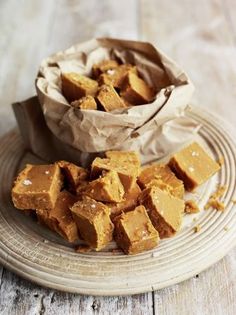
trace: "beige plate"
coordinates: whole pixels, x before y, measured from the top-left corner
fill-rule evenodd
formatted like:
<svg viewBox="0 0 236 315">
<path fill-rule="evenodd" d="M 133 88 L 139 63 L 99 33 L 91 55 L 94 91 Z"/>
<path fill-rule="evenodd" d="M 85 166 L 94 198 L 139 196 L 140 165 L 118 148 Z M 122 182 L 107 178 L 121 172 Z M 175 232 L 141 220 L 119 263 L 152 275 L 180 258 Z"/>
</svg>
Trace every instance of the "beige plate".
<svg viewBox="0 0 236 315">
<path fill-rule="evenodd" d="M 95 295 L 123 295 L 139 293 L 159 289 L 180 282 L 191 277 L 205 269 L 223 257 L 236 244 L 236 219 L 235 204 L 231 201 L 236 198 L 236 190 L 235 186 L 236 178 L 236 147 L 232 137 L 232 133 L 226 123 L 202 111 L 194 109 L 189 112 L 189 116 L 202 124 L 198 139 L 215 158 L 224 157 L 225 162 L 220 173 L 215 176 L 193 195 L 200 205 L 202 209 L 211 192 L 215 190 L 217 184 L 227 185 L 228 189 L 223 197 L 226 208 L 225 212 L 218 212 L 214 210 L 202 211 L 198 214 L 185 216 L 182 229 L 174 238 L 162 240 L 158 248 L 135 256 L 126 256 L 119 252 L 110 250 L 116 246 L 112 243 L 106 251 L 98 253 L 79 254 L 58 236 L 37 224 L 32 218 L 15 209 L 11 204 L 10 191 L 13 179 L 20 165 L 33 160 L 31 156 L 27 155 L 24 151 L 20 137 L 16 131 L 10 132 L 0 140 L 0 176 L 1 180 L 0 195 L 0 261 L 3 265 L 25 278 L 42 285 L 56 289 L 72 292 Z M 200 232 L 194 233 L 193 229 L 196 224 L 201 226 Z"/>
</svg>

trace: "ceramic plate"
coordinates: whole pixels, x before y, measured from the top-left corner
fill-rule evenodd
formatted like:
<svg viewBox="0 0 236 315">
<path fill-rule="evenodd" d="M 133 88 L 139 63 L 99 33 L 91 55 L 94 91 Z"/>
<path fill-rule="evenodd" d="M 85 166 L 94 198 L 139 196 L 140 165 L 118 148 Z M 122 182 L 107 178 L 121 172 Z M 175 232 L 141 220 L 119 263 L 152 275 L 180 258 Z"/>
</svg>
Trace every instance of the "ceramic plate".
<svg viewBox="0 0 236 315">
<path fill-rule="evenodd" d="M 13 179 L 20 166 L 28 162 L 37 162 L 34 158 L 25 152 L 20 136 L 14 129 L 0 140 L 0 176 L 1 180 L 0 195 L 0 262 L 6 267 L 23 277 L 44 286 L 65 291 L 94 295 L 125 295 L 145 292 L 162 288 L 178 283 L 195 275 L 212 265 L 224 256 L 236 243 L 236 206 L 233 202 L 236 198 L 236 146 L 233 137 L 233 132 L 227 124 L 212 115 L 201 110 L 192 109 L 188 112 L 188 116 L 200 123 L 202 127 L 199 133 L 198 139 L 216 160 L 223 156 L 225 162 L 220 172 L 213 177 L 190 197 L 196 199 L 202 209 L 217 185 L 227 185 L 227 189 L 222 199 L 227 209 L 223 212 L 212 210 L 203 210 L 199 213 L 185 216 L 181 231 L 173 238 L 162 240 L 160 244 L 156 249 L 140 254 L 132 256 L 123 255 L 120 251 L 116 251 L 114 242 L 104 252 L 81 254 L 77 253 L 64 241 L 60 237 L 41 226 L 31 217 L 23 214 L 12 206 L 10 194 Z M 198 224 L 201 228 L 198 233 L 194 233 L 194 228 Z"/>
</svg>

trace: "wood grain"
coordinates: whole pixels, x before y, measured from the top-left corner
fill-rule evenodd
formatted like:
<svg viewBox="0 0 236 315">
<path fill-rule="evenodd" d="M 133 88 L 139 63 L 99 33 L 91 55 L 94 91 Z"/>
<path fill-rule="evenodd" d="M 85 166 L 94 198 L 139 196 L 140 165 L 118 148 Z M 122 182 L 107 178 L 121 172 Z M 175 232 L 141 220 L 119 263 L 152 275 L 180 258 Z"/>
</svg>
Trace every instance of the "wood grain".
<svg viewBox="0 0 236 315">
<path fill-rule="evenodd" d="M 96 0 L 88 1 L 48 1 L 44 0 L 24 1 L 9 0 L 0 2 L 0 91 L 1 95 L 0 118 L 0 134 L 6 133 L 15 123 L 10 106 L 13 101 L 24 99 L 34 93 L 34 78 L 40 60 L 49 53 L 65 48 L 77 41 L 96 36 L 107 35 L 131 38 L 140 38 L 154 42 L 184 67 L 196 85 L 195 103 L 199 102 L 213 111 L 218 112 L 235 125 L 235 78 L 236 8 L 234 0 L 221 1 L 217 0 L 200 1 L 188 0 L 176 1 L 166 0 L 112 1 L 100 0 L 98 6 Z M 151 294 L 132 297 L 98 299 L 70 294 L 60 293 L 35 286 L 23 280 L 4 269 L 1 279 L 0 314 L 149 314 L 153 313 Z M 236 252 L 234 249 L 227 257 L 210 269 L 200 274 L 199 278 L 188 280 L 181 284 L 155 293 L 155 314 L 220 314 L 232 315 L 236 313 L 235 306 L 236 290 L 235 286 Z M 97 299 L 102 308 L 97 308 Z M 4 268 L 0 268 L 0 274 Z"/>
</svg>

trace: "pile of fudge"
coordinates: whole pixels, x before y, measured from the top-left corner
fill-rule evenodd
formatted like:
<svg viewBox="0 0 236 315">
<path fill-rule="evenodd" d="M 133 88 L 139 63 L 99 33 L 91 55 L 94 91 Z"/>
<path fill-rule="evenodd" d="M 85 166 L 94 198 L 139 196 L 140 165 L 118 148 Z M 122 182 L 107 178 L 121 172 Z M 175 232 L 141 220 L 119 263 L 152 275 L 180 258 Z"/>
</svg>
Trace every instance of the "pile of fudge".
<svg viewBox="0 0 236 315">
<path fill-rule="evenodd" d="M 52 230 L 56 232 L 69 242 L 75 242 L 79 239 L 83 241 L 87 249 L 99 251 L 108 245 L 113 239 L 126 254 L 135 254 L 155 248 L 161 239 L 173 236 L 180 230 L 184 212 L 189 213 L 196 210 L 196 206 L 190 201 L 184 202 L 184 196 L 185 190 L 192 191 L 205 182 L 220 169 L 220 165 L 210 157 L 198 143 L 194 142 L 173 155 L 167 164 L 160 163 L 150 164 L 142 167 L 137 153 L 122 151 L 107 151 L 104 158 L 100 157 L 95 158 L 88 170 L 67 161 L 61 161 L 48 165 L 27 165 L 19 174 L 14 183 L 12 190 L 12 199 L 16 208 L 23 210 L 32 210 L 36 215 L 39 223 L 47 226 Z"/>
<path fill-rule="evenodd" d="M 69 103 L 74 107 L 83 110 L 99 110 L 109 112 L 115 110 L 128 108 L 134 105 L 138 105 L 150 103 L 154 100 L 155 94 L 152 88 L 140 77 L 136 67 L 130 64 L 120 64 L 115 60 L 105 60 L 97 64 L 92 67 L 92 78 L 74 72 L 62 73 L 61 78 L 61 87 L 62 93 Z"/>
</svg>

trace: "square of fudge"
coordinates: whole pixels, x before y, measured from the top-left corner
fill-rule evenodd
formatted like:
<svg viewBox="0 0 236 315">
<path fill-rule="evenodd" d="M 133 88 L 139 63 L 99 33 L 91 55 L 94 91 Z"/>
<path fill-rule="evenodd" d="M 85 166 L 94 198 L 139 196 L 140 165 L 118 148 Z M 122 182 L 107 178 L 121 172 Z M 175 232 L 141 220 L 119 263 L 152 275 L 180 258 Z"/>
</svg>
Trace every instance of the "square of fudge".
<svg viewBox="0 0 236 315">
<path fill-rule="evenodd" d="M 57 162 L 57 163 L 61 169 L 64 175 L 66 183 L 70 191 L 74 193 L 76 192 L 77 186 L 84 182 L 88 179 L 89 175 L 88 171 L 84 168 L 76 165 L 70 162 L 69 162 L 62 160 L 60 161 Z"/>
<path fill-rule="evenodd" d="M 168 166 L 169 165 L 161 164 L 153 164 L 143 168 L 138 178 L 138 183 L 142 189 L 144 189 L 152 186 L 156 186 L 164 190 L 168 191 L 174 196 L 182 199 L 184 195 L 184 185 L 182 180 L 178 179 Z"/>
<path fill-rule="evenodd" d="M 123 200 L 124 192 L 124 188 L 116 171 L 111 170 L 109 171 L 103 171 L 101 176 L 99 178 L 88 183 L 83 192 L 83 195 L 86 195 L 98 201 L 109 202 L 120 202 Z"/>
<path fill-rule="evenodd" d="M 89 197 L 85 196 L 84 198 L 73 205 L 71 209 L 72 213 L 77 225 L 80 235 L 85 242 L 92 248 L 98 251 L 105 247 L 112 239 L 113 229 L 113 225 L 110 219 L 110 211 L 108 207 L 102 203 L 95 200 Z"/>
<path fill-rule="evenodd" d="M 104 170 L 106 171 L 113 170 L 117 172 L 126 192 L 128 192 L 136 182 L 139 170 L 136 166 L 129 163 L 123 163 L 123 162 L 116 159 L 104 158 L 96 157 L 92 163 L 91 168 L 91 177 L 94 178 L 98 177 Z"/>
<path fill-rule="evenodd" d="M 64 73 L 61 75 L 62 89 L 62 94 L 64 95 L 68 102 L 72 102 L 81 98 L 88 95 L 95 96 L 96 93 L 98 88 L 98 83 L 94 80 L 92 79 L 77 73 L 71 72 L 69 73 Z"/>
<path fill-rule="evenodd" d="M 48 226 L 52 230 L 56 232 L 64 238 L 69 242 L 75 242 L 78 238 L 78 231 L 77 226 L 73 217 L 70 209 L 77 200 L 77 198 L 65 190 L 60 192 L 57 199 L 54 207 L 50 210 L 40 209 L 36 209 L 36 212 L 39 222 L 44 224 Z"/>
<path fill-rule="evenodd" d="M 138 204 L 138 200 L 140 193 L 141 195 L 141 190 L 138 184 L 134 184 L 134 185 L 127 193 L 126 191 L 123 198 L 124 200 L 118 203 L 108 203 L 107 205 L 109 208 L 111 212 L 111 214 L 110 216 L 112 221 L 113 221 L 115 217 L 119 215 L 123 212 L 126 212 L 134 209 Z"/>
<path fill-rule="evenodd" d="M 129 72 L 131 72 L 137 75 L 138 75 L 136 66 L 134 66 L 130 64 L 124 64 L 117 67 L 116 68 L 110 69 L 100 75 L 98 79 L 98 83 L 101 85 L 104 84 L 111 85 L 115 88 L 121 89 L 123 81 Z"/>
<path fill-rule="evenodd" d="M 119 65 L 117 61 L 115 60 L 111 60 L 112 59 L 108 60 L 104 60 L 98 63 L 93 65 L 92 70 L 93 77 L 97 79 L 102 73 L 105 73 L 117 68 Z"/>
<path fill-rule="evenodd" d="M 96 110 L 97 108 L 97 104 L 94 97 L 90 95 L 82 97 L 78 100 L 71 102 L 71 106 L 74 106 L 72 107 L 77 108 L 85 110 Z"/>
<path fill-rule="evenodd" d="M 127 254 L 136 254 L 145 251 L 149 250 L 157 246 L 159 241 L 159 236 L 157 230 L 153 226 L 150 220 L 146 210 L 144 206 L 138 206 L 132 211 L 127 212 L 122 214 L 116 218 L 114 222 L 115 226 L 115 239 L 118 246 Z"/>
<path fill-rule="evenodd" d="M 189 191 L 191 191 L 206 181 L 218 171 L 220 170 L 220 165 L 211 158 L 198 143 L 195 142 L 178 152 L 173 155 L 169 162 L 169 166 L 176 175 L 177 177 L 181 179 L 184 183 L 185 188 Z"/>
<path fill-rule="evenodd" d="M 148 84 L 134 73 L 130 72 L 128 72 L 122 83 L 121 93 L 120 95 L 131 104 L 138 105 L 149 103 L 154 100 L 154 92 L 152 88 L 148 86 Z"/>
<path fill-rule="evenodd" d="M 117 109 L 128 108 L 122 99 L 113 87 L 112 85 L 107 85 L 103 84 L 105 85 L 100 86 L 96 97 L 99 103 L 103 109 L 107 112 L 109 112 Z"/>
<path fill-rule="evenodd" d="M 134 151 L 118 151 L 112 150 L 114 151 L 106 151 L 105 154 L 106 158 L 116 161 L 123 165 L 128 165 L 137 172 L 137 176 L 139 175 L 141 168 L 141 162 L 138 153 Z"/>
<path fill-rule="evenodd" d="M 27 164 L 25 168 L 20 172 L 17 178 L 14 183 L 12 190 L 12 199 L 15 207 L 19 209 L 35 209 L 39 208 L 46 209 L 51 209 L 54 207 L 56 200 L 58 196 L 63 183 L 63 180 L 59 166 L 57 164 L 45 165 L 35 165 Z"/>
<path fill-rule="evenodd" d="M 170 237 L 180 230 L 181 225 L 185 206 L 184 200 L 175 197 L 157 187 L 153 186 L 144 190 L 143 190 L 139 198 L 141 204 L 143 204 L 146 208 L 149 216 L 155 229 L 159 232 L 160 238 Z"/>
</svg>

